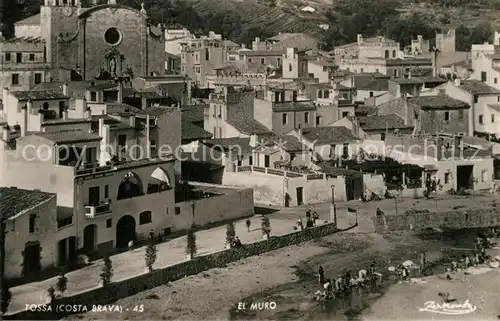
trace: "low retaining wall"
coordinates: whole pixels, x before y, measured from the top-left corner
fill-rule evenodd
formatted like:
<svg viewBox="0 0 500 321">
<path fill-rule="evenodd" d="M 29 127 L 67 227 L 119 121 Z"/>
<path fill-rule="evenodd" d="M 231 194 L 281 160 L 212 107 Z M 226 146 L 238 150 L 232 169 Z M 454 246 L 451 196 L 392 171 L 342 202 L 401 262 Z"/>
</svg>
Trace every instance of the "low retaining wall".
<svg viewBox="0 0 500 321">
<path fill-rule="evenodd" d="M 119 299 L 133 295 L 145 290 L 153 288 L 164 284 L 170 281 L 174 281 L 182 278 L 186 276 L 193 275 L 214 268 L 224 267 L 229 263 L 237 261 L 244 258 L 257 255 L 289 246 L 295 245 L 332 234 L 339 231 L 332 223 L 277 237 L 271 237 L 270 239 L 250 244 L 245 244 L 243 248 L 235 249 L 230 249 L 204 256 L 196 257 L 192 260 L 187 261 L 177 265 L 171 266 L 132 278 L 117 282 L 113 282 L 107 286 L 93 289 L 89 291 L 70 296 L 57 299 L 54 305 L 59 305 L 76 304 L 82 306 L 86 306 L 89 311 L 92 309 L 92 305 L 101 304 L 107 304 Z M 42 319 L 46 320 L 63 317 L 65 314 L 60 313 L 56 313 L 24 311 L 15 314 L 3 316 L 4 319 L 15 320 L 25 320 Z M 81 311 L 67 312 L 66 314 L 81 313 Z"/>
<path fill-rule="evenodd" d="M 373 219 L 376 233 L 381 233 L 400 230 L 422 230 L 428 228 L 446 228 L 450 229 L 471 228 L 491 227 L 500 225 L 500 208 L 497 209 L 491 208 L 481 209 L 460 210 L 445 212 L 441 212 L 393 215 L 384 215 L 384 217 L 374 217 Z"/>
</svg>

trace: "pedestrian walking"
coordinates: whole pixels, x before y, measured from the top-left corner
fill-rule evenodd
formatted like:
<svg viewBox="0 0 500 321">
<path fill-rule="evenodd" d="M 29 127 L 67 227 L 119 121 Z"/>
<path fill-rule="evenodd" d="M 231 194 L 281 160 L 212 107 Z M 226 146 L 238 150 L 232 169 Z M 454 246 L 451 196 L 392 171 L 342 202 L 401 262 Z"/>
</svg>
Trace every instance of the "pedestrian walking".
<svg viewBox="0 0 500 321">
<path fill-rule="evenodd" d="M 320 266 L 318 271 L 318 275 L 319 281 L 320 286 L 324 284 L 325 280 L 324 275 L 324 270 L 323 270 L 322 266 Z"/>
<path fill-rule="evenodd" d="M 316 222 L 319 218 L 319 216 L 317 212 L 315 211 L 313 211 L 312 215 L 313 221 L 313 225 L 316 226 Z"/>
<path fill-rule="evenodd" d="M 251 221 L 248 217 L 246 221 L 247 231 L 250 232 Z"/>
<path fill-rule="evenodd" d="M 151 241 L 155 241 L 155 235 L 153 230 L 151 229 L 149 234 L 150 238 Z"/>
<path fill-rule="evenodd" d="M 133 246 L 134 244 L 133 240 L 130 240 L 128 243 L 128 247 L 129 251 L 132 251 L 133 250 Z"/>
<path fill-rule="evenodd" d="M 285 193 L 285 206 L 287 209 L 290 205 L 291 198 L 289 194 L 287 193 Z"/>
</svg>

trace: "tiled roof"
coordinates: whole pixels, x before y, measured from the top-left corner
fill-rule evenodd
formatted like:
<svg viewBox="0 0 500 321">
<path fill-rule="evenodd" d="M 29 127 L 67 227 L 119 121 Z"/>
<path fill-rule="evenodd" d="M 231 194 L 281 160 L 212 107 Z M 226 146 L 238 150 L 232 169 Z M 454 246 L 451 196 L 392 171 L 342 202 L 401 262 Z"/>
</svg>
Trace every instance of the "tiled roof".
<svg viewBox="0 0 500 321">
<path fill-rule="evenodd" d="M 177 55 L 171 54 L 173 53 L 165 52 L 166 58 L 169 58 L 175 60 L 181 60 L 181 57 Z"/>
<path fill-rule="evenodd" d="M 15 25 L 35 25 L 39 26 L 41 21 L 41 17 L 40 14 L 36 14 L 36 15 L 31 16 L 22 20 L 15 22 Z"/>
<path fill-rule="evenodd" d="M 287 102 L 283 103 L 273 103 L 272 111 L 276 112 L 280 112 L 297 111 L 301 111 L 316 110 L 316 107 L 311 103 L 290 102 Z"/>
<path fill-rule="evenodd" d="M 396 129 L 402 129 L 411 128 L 414 126 L 406 125 L 405 126 L 404 121 L 400 116 L 393 114 L 389 114 L 391 115 L 375 116 L 376 115 L 358 117 L 358 121 L 360 126 L 363 130 L 376 130 L 383 129 L 381 130 L 389 129 L 387 130 Z"/>
<path fill-rule="evenodd" d="M 87 89 L 91 88 L 97 84 L 112 84 L 108 81 L 71 81 L 69 82 L 45 82 L 41 83 L 33 88 L 33 91 L 45 91 L 49 90 L 56 91 L 62 93 L 63 89 L 63 85 L 66 83 L 68 86 L 68 92 L 71 97 L 83 97 Z M 116 83 L 112 82 L 113 86 L 116 87 Z M 124 87 L 124 92 L 126 89 Z"/>
<path fill-rule="evenodd" d="M 109 111 L 119 112 L 128 113 L 140 113 L 142 110 L 138 108 L 128 104 L 122 103 L 115 102 L 111 103 L 105 103 Z"/>
<path fill-rule="evenodd" d="M 194 140 L 199 139 L 201 140 L 206 139 L 210 139 L 213 135 L 209 132 L 200 127 L 199 126 L 187 121 L 183 121 L 181 126 L 182 138 L 184 140 Z"/>
<path fill-rule="evenodd" d="M 28 190 L 11 187 L 0 187 L 0 212 L 4 219 L 10 218 L 24 211 L 40 204 L 52 198 L 56 197 L 56 194 L 32 190 Z M 40 215 L 47 214 L 45 213 L 40 213 Z M 52 219 L 51 217 L 46 219 Z"/>
<path fill-rule="evenodd" d="M 283 52 L 282 50 L 260 50 L 258 51 L 245 51 L 240 53 L 241 55 L 250 56 L 280 56 L 284 53 Z"/>
<path fill-rule="evenodd" d="M 354 136 L 351 131 L 345 127 L 331 127 L 329 126 L 327 127 L 304 128 L 302 132 L 304 137 L 310 142 L 315 142 L 320 145 L 342 143 L 346 143 L 359 140 L 359 137 Z"/>
<path fill-rule="evenodd" d="M 69 99 L 69 97 L 65 95 L 64 95 L 60 92 L 52 90 L 49 90 L 45 91 L 15 91 L 10 93 L 15 96 L 19 101 L 26 101 L 30 100 L 34 101 L 39 100 L 52 100 Z"/>
<path fill-rule="evenodd" d="M 240 47 L 240 45 L 230 40 L 223 40 L 222 42 L 223 46 L 228 47 Z"/>
<path fill-rule="evenodd" d="M 373 115 L 377 113 L 377 108 L 368 106 L 358 106 L 355 110 L 355 114 L 361 116 L 366 116 Z"/>
<path fill-rule="evenodd" d="M 93 91 L 102 91 L 110 89 L 118 89 L 118 84 L 113 82 L 109 82 L 105 83 L 95 83 L 92 85 L 91 83 L 87 88 L 88 90 Z"/>
<path fill-rule="evenodd" d="M 480 95 L 495 94 L 500 94 L 500 90 L 499 90 L 484 83 L 478 80 L 462 80 L 460 86 L 463 89 L 472 94 Z"/>
<path fill-rule="evenodd" d="M 149 114 L 150 116 L 157 117 L 169 112 L 170 112 L 176 108 L 174 107 L 169 107 L 163 106 L 165 107 L 157 106 L 151 106 L 153 107 L 149 107 L 143 110 L 139 110 L 135 113 L 145 115 Z"/>
<path fill-rule="evenodd" d="M 88 119 L 76 119 L 70 118 L 68 119 L 61 119 L 45 120 L 43 121 L 42 126 L 58 125 L 63 124 L 72 124 L 89 123 L 92 121 Z"/>
<path fill-rule="evenodd" d="M 192 105 L 187 107 L 182 110 L 182 121 L 185 122 L 191 122 L 189 123 L 198 122 L 203 122 L 204 120 L 204 110 L 206 106 L 206 104 L 195 104 L 197 105 Z"/>
<path fill-rule="evenodd" d="M 449 80 L 436 76 L 422 76 L 418 77 L 422 82 L 427 83 L 444 83 L 448 81 Z"/>
<path fill-rule="evenodd" d="M 278 41 L 279 45 L 283 48 L 296 48 L 300 50 L 308 50 L 317 48 L 317 40 L 313 37 L 307 34 L 303 33 L 283 33 L 267 39 L 269 41 Z"/>
<path fill-rule="evenodd" d="M 295 136 L 287 135 L 274 135 L 264 139 L 269 143 L 273 143 L 277 145 L 282 147 L 285 150 L 289 152 L 301 151 L 305 151 L 308 150 L 307 147 L 300 142 L 298 140 Z"/>
<path fill-rule="evenodd" d="M 423 84 L 423 81 L 418 78 L 411 78 L 407 79 L 401 78 L 395 78 L 390 80 L 396 83 L 401 85 L 414 84 Z"/>
<path fill-rule="evenodd" d="M 250 138 L 245 138 L 231 137 L 233 138 L 214 139 L 206 140 L 202 143 L 210 147 L 217 147 L 226 151 L 239 152 L 241 151 L 242 154 L 248 154 L 252 152 L 252 148 L 250 145 Z"/>
<path fill-rule="evenodd" d="M 356 86 L 357 91 L 358 90 L 379 91 L 388 91 L 389 84 L 387 79 L 375 79 L 370 82 L 363 83 L 362 81 L 359 85 Z"/>
<path fill-rule="evenodd" d="M 240 132 L 247 135 L 256 134 L 266 135 L 272 133 L 269 129 L 259 122 L 251 118 L 250 119 L 232 118 L 234 117 L 230 118 L 228 116 L 228 123 L 234 127 Z"/>
<path fill-rule="evenodd" d="M 317 60 L 309 60 L 309 62 L 320 66 L 327 67 L 332 67 L 332 68 L 336 66 L 337 65 L 333 62 L 324 60 L 320 60 L 316 59 Z"/>
<path fill-rule="evenodd" d="M 254 92 L 248 92 L 244 93 L 238 93 L 242 96 L 233 103 L 227 105 L 227 122 L 240 132 L 247 135 L 258 134 L 268 135 L 272 133 L 272 131 L 265 127 L 265 126 L 254 119 L 253 105 L 255 96 Z M 234 95 L 238 95 L 235 92 Z"/>
<path fill-rule="evenodd" d="M 421 96 L 408 98 L 408 100 L 424 109 L 426 108 L 431 109 L 443 109 L 464 108 L 469 108 L 471 106 L 459 100 L 450 97 L 445 95 L 436 95 L 434 96 Z"/>
<path fill-rule="evenodd" d="M 55 143 L 56 144 L 75 143 L 80 142 L 99 141 L 103 138 L 95 134 L 82 131 L 83 130 L 63 130 L 65 131 L 45 132 L 40 132 L 33 134 L 37 136 L 42 137 Z"/>
</svg>

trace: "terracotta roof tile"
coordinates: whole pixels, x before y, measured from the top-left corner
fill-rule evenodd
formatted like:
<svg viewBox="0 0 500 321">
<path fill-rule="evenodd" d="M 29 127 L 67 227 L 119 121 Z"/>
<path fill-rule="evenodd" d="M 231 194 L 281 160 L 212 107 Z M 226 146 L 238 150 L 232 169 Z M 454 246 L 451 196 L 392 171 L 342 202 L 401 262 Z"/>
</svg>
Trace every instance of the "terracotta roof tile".
<svg viewBox="0 0 500 321">
<path fill-rule="evenodd" d="M 54 100 L 69 99 L 69 97 L 65 95 L 64 95 L 60 92 L 54 90 L 38 91 L 34 90 L 36 91 L 15 91 L 10 93 L 15 96 L 19 101 L 26 101 L 30 100 L 34 101 L 39 100 Z"/>
<path fill-rule="evenodd" d="M 74 143 L 80 142 L 99 141 L 103 138 L 92 133 L 85 132 L 81 130 L 63 130 L 65 131 L 45 132 L 40 132 L 33 134 L 36 136 L 42 137 L 55 143 L 55 144 Z"/>
<path fill-rule="evenodd" d="M 195 140 L 199 139 L 201 140 L 206 139 L 210 139 L 213 135 L 209 132 L 200 127 L 199 126 L 187 121 L 183 121 L 181 127 L 181 131 L 182 139 L 185 140 Z"/>
<path fill-rule="evenodd" d="M 462 80 L 460 85 L 460 89 L 461 88 L 472 94 L 482 95 L 493 94 L 500 94 L 500 90 L 499 90 L 484 83 L 478 80 Z"/>
<path fill-rule="evenodd" d="M 360 138 L 353 135 L 351 131 L 345 127 L 334 127 L 326 127 L 304 128 L 302 132 L 304 138 L 311 142 L 315 142 L 320 145 L 342 143 L 347 143 L 359 140 Z"/>
<path fill-rule="evenodd" d="M 26 210 L 42 203 L 52 198 L 56 198 L 56 194 L 32 190 L 28 190 L 11 187 L 0 187 L 0 213 L 4 219 L 10 218 Z M 40 213 L 42 215 L 46 213 Z"/>
<path fill-rule="evenodd" d="M 378 130 L 383 129 L 381 130 L 389 129 L 387 130 L 413 128 L 413 126 L 404 124 L 404 120 L 399 116 L 394 114 L 389 115 L 377 116 L 371 115 L 373 116 L 366 116 L 358 117 L 358 121 L 360 126 L 363 130 Z"/>
</svg>

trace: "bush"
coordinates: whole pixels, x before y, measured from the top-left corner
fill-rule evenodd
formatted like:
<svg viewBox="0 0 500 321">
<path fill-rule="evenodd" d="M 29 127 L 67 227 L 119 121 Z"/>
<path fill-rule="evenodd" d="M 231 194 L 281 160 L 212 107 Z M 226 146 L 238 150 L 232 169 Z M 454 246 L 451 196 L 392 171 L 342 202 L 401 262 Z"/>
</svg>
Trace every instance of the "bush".
<svg viewBox="0 0 500 321">
<path fill-rule="evenodd" d="M 186 254 L 188 254 L 189 255 L 191 259 L 195 256 L 197 252 L 196 237 L 195 232 L 193 228 L 191 228 L 190 230 L 189 228 L 187 235 Z"/>
<path fill-rule="evenodd" d="M 10 304 L 12 296 L 8 286 L 6 278 L 2 278 L 0 286 L 1 286 L 0 301 L 0 309 L 2 313 L 2 314 L 6 313 Z"/>
<path fill-rule="evenodd" d="M 268 239 L 270 237 L 271 229 L 270 221 L 268 217 L 266 216 L 262 216 L 261 228 L 263 235 L 266 235 Z"/>
<path fill-rule="evenodd" d="M 147 246 L 145 254 L 145 259 L 146 265 L 151 273 L 152 269 L 153 271 L 153 265 L 155 262 L 157 258 L 157 250 L 156 246 L 153 241 L 150 241 Z"/>
<path fill-rule="evenodd" d="M 227 244 L 232 244 L 233 240 L 234 241 L 236 233 L 235 232 L 235 227 L 234 223 L 228 223 L 226 226 L 226 240 Z"/>
<path fill-rule="evenodd" d="M 67 285 L 68 281 L 64 273 L 61 273 L 58 279 L 56 284 L 56 288 L 61 294 L 65 292 L 67 288 Z"/>
<path fill-rule="evenodd" d="M 112 261 L 110 259 L 108 254 L 105 254 L 103 259 L 104 261 L 104 265 L 102 269 L 102 271 L 100 275 L 102 281 L 102 285 L 105 286 L 109 284 L 113 275 Z"/>
</svg>

